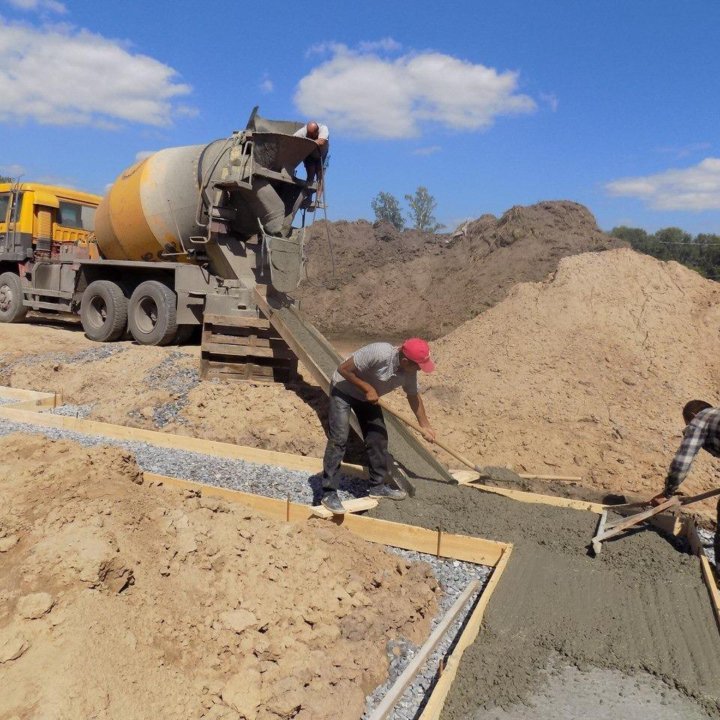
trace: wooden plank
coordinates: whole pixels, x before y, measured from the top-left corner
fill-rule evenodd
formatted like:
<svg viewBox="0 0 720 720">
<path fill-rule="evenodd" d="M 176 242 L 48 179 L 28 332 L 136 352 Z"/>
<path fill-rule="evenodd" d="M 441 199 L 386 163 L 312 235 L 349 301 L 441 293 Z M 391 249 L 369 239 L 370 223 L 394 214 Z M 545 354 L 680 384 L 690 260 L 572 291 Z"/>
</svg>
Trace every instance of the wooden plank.
<svg viewBox="0 0 720 720">
<path fill-rule="evenodd" d="M 242 446 L 210 440 L 112 424 L 46 413 L 42 414 L 28 410 L 18 410 L 0 405 L 0 418 L 40 426 L 69 429 L 81 433 L 117 439 L 144 442 L 161 447 L 191 451 L 221 457 L 243 460 L 254 463 L 271 465 L 299 471 L 306 471 L 312 474 L 322 471 L 322 459 Z M 363 466 L 343 463 L 341 467 L 342 472 L 357 476 L 366 476 Z"/>
<path fill-rule="evenodd" d="M 353 513 L 366 511 L 377 507 L 378 503 L 376 499 L 368 497 L 362 497 L 343 501 L 343 506 L 348 513 Z M 322 505 L 312 506 L 314 515 L 325 519 L 329 519 L 333 517 L 333 513 Z"/>
<path fill-rule="evenodd" d="M 472 614 L 458 640 L 453 651 L 446 661 L 445 668 L 436 683 L 421 715 L 419 720 L 439 720 L 450 688 L 456 676 L 463 653 L 476 639 L 479 633 L 486 608 L 498 584 L 510 558 L 512 550 L 512 545 L 507 545 L 498 561 L 486 586 Z"/>
<path fill-rule="evenodd" d="M 368 720 L 384 720 L 393 709 L 422 666 L 464 607 L 472 595 L 478 590 L 479 580 L 473 580 L 457 599 L 426 641 L 371 714 Z"/>
<path fill-rule="evenodd" d="M 289 360 L 294 359 L 295 355 L 287 348 L 279 347 L 265 347 L 234 344 L 228 344 L 211 341 L 202 345 L 202 352 L 206 354 L 248 357 L 252 357 Z"/>
<path fill-rule="evenodd" d="M 681 506 L 677 496 L 675 496 L 651 509 L 635 514 L 611 525 L 606 525 L 605 531 L 592 538 L 593 543 L 597 542 L 601 542 L 616 536 L 628 529 L 635 526 L 644 521 L 667 510 Z"/>
<path fill-rule="evenodd" d="M 699 559 L 701 566 L 701 571 L 710 597 L 719 631 L 720 629 L 720 591 L 710 562 L 705 553 L 698 533 L 696 524 L 693 518 L 687 518 L 686 525 L 686 533 L 688 540 L 693 552 Z"/>
<path fill-rule="evenodd" d="M 207 343 L 212 342 L 224 345 L 233 345 L 255 347 L 287 347 L 282 338 L 264 337 L 259 337 L 256 335 L 233 335 L 210 333 L 206 341 Z"/>
<path fill-rule="evenodd" d="M 267 319 L 254 316 L 229 316 L 214 314 L 204 314 L 204 324 L 208 325 L 230 327 L 250 327 L 262 329 L 268 329 L 271 327 L 270 323 Z"/>
<path fill-rule="evenodd" d="M 0 397 L 12 399 L 16 399 L 20 401 L 35 400 L 50 397 L 50 398 L 54 397 L 54 393 L 30 390 L 5 386 L 0 386 Z"/>
<path fill-rule="evenodd" d="M 442 533 L 440 545 L 438 549 L 438 532 L 427 529 L 354 514 L 347 514 L 343 516 L 334 516 L 329 521 L 345 528 L 355 535 L 369 541 L 401 548 L 494 567 L 510 545 L 482 538 L 446 533 Z M 149 482 L 155 482 L 180 489 L 197 491 L 207 496 L 218 497 L 250 507 L 273 518 L 300 521 L 315 517 L 313 506 L 276 499 L 182 479 L 145 472 L 143 477 Z"/>
</svg>

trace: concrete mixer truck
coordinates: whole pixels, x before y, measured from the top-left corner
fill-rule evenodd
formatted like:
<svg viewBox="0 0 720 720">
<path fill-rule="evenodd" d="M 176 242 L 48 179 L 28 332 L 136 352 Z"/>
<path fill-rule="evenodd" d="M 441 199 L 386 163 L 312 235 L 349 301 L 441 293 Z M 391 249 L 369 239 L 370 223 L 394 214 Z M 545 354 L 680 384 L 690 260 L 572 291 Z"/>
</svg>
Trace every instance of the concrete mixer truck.
<svg viewBox="0 0 720 720">
<path fill-rule="evenodd" d="M 208 315 L 246 318 L 250 324 L 260 315 L 253 299 L 257 284 L 268 285 L 281 293 L 292 291 L 299 283 L 302 266 L 304 215 L 301 229 L 293 226 L 293 219 L 317 186 L 297 177 L 294 168 L 316 148 L 314 141 L 292 135 L 303 123 L 266 120 L 254 109 L 245 129 L 208 144 L 166 149 L 155 153 L 122 172 L 104 198 L 57 187 L 26 183 L 0 185 L 0 322 L 21 322 L 29 310 L 78 313 L 87 337 L 107 343 L 130 334 L 139 344 L 166 345 L 182 339 Z"/>
</svg>

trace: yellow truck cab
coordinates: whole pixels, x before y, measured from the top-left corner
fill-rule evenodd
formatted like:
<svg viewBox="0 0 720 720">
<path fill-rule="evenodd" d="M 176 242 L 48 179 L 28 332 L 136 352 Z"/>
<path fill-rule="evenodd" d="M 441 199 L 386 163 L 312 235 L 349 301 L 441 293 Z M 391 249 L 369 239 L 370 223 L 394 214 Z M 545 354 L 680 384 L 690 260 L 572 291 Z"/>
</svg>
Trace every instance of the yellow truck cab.
<svg viewBox="0 0 720 720">
<path fill-rule="evenodd" d="M 34 183 L 0 184 L 0 262 L 23 263 L 33 259 L 38 255 L 47 257 L 58 256 L 64 243 L 88 246 L 88 240 L 94 230 L 95 213 L 102 197 L 70 189 Z"/>
</svg>

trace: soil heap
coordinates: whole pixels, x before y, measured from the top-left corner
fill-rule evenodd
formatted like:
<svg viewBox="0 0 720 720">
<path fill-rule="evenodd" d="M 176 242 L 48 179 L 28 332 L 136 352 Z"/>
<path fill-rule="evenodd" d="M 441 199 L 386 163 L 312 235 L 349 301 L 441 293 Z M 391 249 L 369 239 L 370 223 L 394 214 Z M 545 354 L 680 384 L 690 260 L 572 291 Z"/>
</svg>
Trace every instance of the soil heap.
<svg viewBox="0 0 720 720">
<path fill-rule="evenodd" d="M 519 471 L 582 476 L 584 484 L 600 489 L 641 494 L 645 497 L 662 489 L 667 467 L 680 442 L 683 426 L 681 408 L 689 399 L 700 398 L 719 405 L 720 369 L 716 361 L 720 354 L 720 285 L 674 262 L 667 263 L 624 249 L 600 253 L 588 253 L 561 260 L 557 271 L 544 282 L 518 284 L 504 301 L 432 345 L 438 371 L 424 378 L 426 407 L 442 438 L 472 459 L 484 465 L 506 465 Z M 715 487 L 714 460 L 701 452 L 682 490 L 690 494 Z M 390 398 L 401 407 L 403 398 Z"/>
<path fill-rule="evenodd" d="M 149 717 L 251 720 L 358 718 L 363 711 L 365 694 L 384 681 L 387 673 L 386 642 L 403 636 L 416 643 L 426 638 L 439 589 L 428 565 L 409 563 L 324 521 L 290 524 L 267 520 L 246 508 L 195 494 L 145 486 L 133 456 L 115 447 L 86 447 L 38 436 L 11 435 L 0 440 L 0 654 L 0 717 L 110 717 L 143 720 Z"/>
<path fill-rule="evenodd" d="M 525 207 L 515 206 L 499 218 L 486 214 L 451 235 L 437 235 L 412 231 L 400 232 L 387 223 L 373 225 L 365 221 L 314 224 L 307 248 L 308 259 L 307 280 L 297 292 L 303 310 L 322 331 L 332 337 L 396 338 L 414 334 L 435 338 L 450 331 L 503 299 L 514 284 L 527 281 L 539 281 L 555 269 L 561 258 L 579 253 L 623 247 L 627 244 L 600 231 L 592 214 L 584 206 L 568 201 L 552 201 Z M 334 276 L 327 240 L 328 230 L 331 236 L 335 265 Z"/>
</svg>

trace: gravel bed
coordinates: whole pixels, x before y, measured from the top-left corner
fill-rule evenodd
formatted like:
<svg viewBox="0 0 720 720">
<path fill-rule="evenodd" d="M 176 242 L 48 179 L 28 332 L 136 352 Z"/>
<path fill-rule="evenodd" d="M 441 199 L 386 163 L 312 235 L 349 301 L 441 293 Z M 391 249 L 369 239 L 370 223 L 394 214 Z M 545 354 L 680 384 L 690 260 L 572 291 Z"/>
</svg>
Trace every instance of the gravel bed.
<svg viewBox="0 0 720 720">
<path fill-rule="evenodd" d="M 89 416 L 93 408 L 93 404 L 83 404 L 79 405 L 67 404 L 63 405 L 48 411 L 48 414 L 60 415 L 78 418 L 79 419 L 84 419 Z"/>
<path fill-rule="evenodd" d="M 144 442 L 127 441 L 80 433 L 60 428 L 52 428 L 2 420 L 0 424 L 0 436 L 16 432 L 42 434 L 49 438 L 74 440 L 86 446 L 111 445 L 125 448 L 133 452 L 139 465 L 143 470 L 280 499 L 309 504 L 318 502 L 321 494 L 321 474 L 309 476 L 307 472 L 293 471 L 275 466 L 258 464 L 188 451 L 158 447 Z M 433 629 L 472 579 L 479 578 L 483 589 L 492 571 L 490 567 L 455 560 L 439 559 L 432 555 L 387 548 L 408 560 L 428 562 L 444 592 L 439 604 L 438 615 L 432 622 Z M 396 720 L 409 720 L 418 716 L 428 691 L 432 687 L 440 659 L 449 653 L 461 628 L 480 595 L 481 590 L 468 601 L 467 609 L 452 626 L 401 699 L 390 717 Z M 387 649 L 390 666 L 388 681 L 367 698 L 366 715 L 376 706 L 419 649 L 402 638 L 389 642 Z M 367 495 L 366 482 L 361 479 L 344 476 L 341 481 L 339 493 L 342 500 Z M 66 405 L 54 409 L 53 414 L 84 417 L 90 412 L 92 405 Z"/>
<path fill-rule="evenodd" d="M 161 428 L 172 422 L 187 424 L 187 419 L 180 417 L 180 413 L 188 402 L 187 394 L 200 383 L 200 377 L 197 368 L 177 367 L 177 361 L 188 357 L 186 353 L 179 351 L 172 351 L 161 363 L 150 370 L 144 377 L 145 384 L 150 388 L 166 390 L 177 397 L 153 409 L 153 422 L 157 428 Z M 137 420 L 143 419 L 138 411 L 131 411 L 128 416 Z"/>
<path fill-rule="evenodd" d="M 20 402 L 17 398 L 12 398 L 0 396 L 0 405 L 11 404 L 11 403 Z"/>
</svg>

